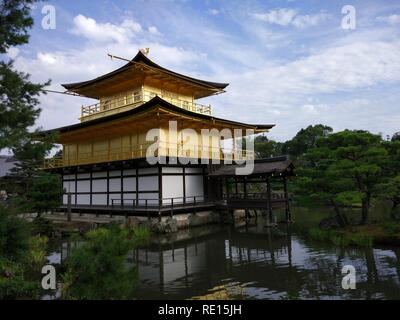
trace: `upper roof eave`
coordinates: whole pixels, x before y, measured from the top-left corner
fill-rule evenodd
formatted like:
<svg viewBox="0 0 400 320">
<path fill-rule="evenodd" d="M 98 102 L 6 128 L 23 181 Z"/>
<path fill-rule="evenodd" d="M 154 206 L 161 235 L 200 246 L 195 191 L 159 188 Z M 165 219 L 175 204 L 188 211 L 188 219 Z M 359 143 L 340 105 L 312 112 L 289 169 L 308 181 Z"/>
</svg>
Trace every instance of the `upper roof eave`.
<svg viewBox="0 0 400 320">
<path fill-rule="evenodd" d="M 210 89 L 216 89 L 220 91 L 226 88 L 230 84 L 226 83 L 220 83 L 207 81 L 198 79 L 183 75 L 167 69 L 155 63 L 140 51 L 139 51 L 135 57 L 129 62 L 123 66 L 113 71 L 106 74 L 87 81 L 73 83 L 61 84 L 64 88 L 70 91 L 74 92 L 74 91 L 106 79 L 125 71 L 134 63 L 141 63 L 148 66 L 159 70 L 160 71 L 193 83 L 199 85 L 201 85 Z"/>
<path fill-rule="evenodd" d="M 215 117 L 209 115 L 197 113 L 187 110 L 183 109 L 172 104 L 168 102 L 157 96 L 156 96 L 149 101 L 133 109 L 126 111 L 83 122 L 71 125 L 53 129 L 42 132 L 45 133 L 57 132 L 61 133 L 68 132 L 99 124 L 137 114 L 141 112 L 145 112 L 150 110 L 154 107 L 159 106 L 163 107 L 171 111 L 180 113 L 194 117 L 202 118 L 206 120 L 213 120 L 219 122 L 223 122 L 231 125 L 235 125 L 254 129 L 255 133 L 264 132 L 274 127 L 276 124 L 248 124 L 229 120 Z"/>
</svg>

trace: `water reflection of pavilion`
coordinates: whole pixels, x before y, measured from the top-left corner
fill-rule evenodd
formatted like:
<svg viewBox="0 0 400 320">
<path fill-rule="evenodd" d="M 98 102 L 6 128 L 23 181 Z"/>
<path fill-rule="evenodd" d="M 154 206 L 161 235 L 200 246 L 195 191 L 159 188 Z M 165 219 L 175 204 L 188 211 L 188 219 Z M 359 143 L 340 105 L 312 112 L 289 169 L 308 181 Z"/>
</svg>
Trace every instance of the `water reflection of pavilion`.
<svg viewBox="0 0 400 320">
<path fill-rule="evenodd" d="M 229 278 L 237 266 L 251 265 L 252 262 L 264 261 L 266 265 L 270 264 L 274 265 L 277 260 L 286 260 L 287 265 L 291 265 L 290 240 L 287 236 L 273 237 L 268 230 L 258 234 L 254 229 L 245 231 L 238 229 L 232 229 L 222 230 L 218 228 L 216 233 L 211 236 L 195 236 L 191 239 L 178 242 L 172 242 L 168 244 L 154 243 L 147 248 L 136 250 L 131 257 L 132 261 L 137 262 L 141 284 L 141 292 L 146 296 L 164 296 L 168 298 L 174 298 L 176 294 L 189 297 L 205 293 L 210 289 L 221 284 L 220 280 Z M 244 273 L 243 283 L 254 281 L 254 271 Z"/>
<path fill-rule="evenodd" d="M 226 286 L 245 288 L 241 292 L 245 297 L 264 299 L 296 298 L 307 299 L 371 299 L 375 298 L 400 299 L 400 248 L 387 249 L 383 248 L 345 249 L 318 243 L 311 243 L 294 233 L 290 234 L 290 228 L 279 230 L 264 228 L 262 222 L 257 226 L 246 225 L 224 228 L 218 225 L 192 229 L 172 235 L 155 238 L 147 248 L 137 249 L 129 254 L 128 261 L 138 266 L 140 280 L 139 299 L 179 299 L 206 295 L 214 288 Z M 348 264 L 355 266 L 357 273 L 357 290 L 344 291 L 341 287 L 342 276 L 341 271 L 342 267 Z M 50 263 L 58 265 L 66 258 L 73 245 L 70 241 L 65 241 L 60 249 L 49 256 Z"/>
<path fill-rule="evenodd" d="M 278 299 L 283 297 L 320 298 L 369 298 L 380 297 L 382 291 L 389 292 L 389 296 L 399 296 L 395 292 L 400 289 L 400 266 L 396 256 L 391 257 L 390 251 L 375 249 L 347 252 L 334 248 L 321 252 L 309 247 L 297 236 L 292 236 L 290 232 L 275 234 L 268 230 L 256 226 L 246 227 L 222 230 L 218 227 L 212 235 L 194 236 L 190 239 L 167 243 L 155 242 L 147 248 L 136 250 L 129 259 L 137 263 L 141 282 L 139 298 L 165 298 L 169 299 L 202 296 L 208 293 L 210 289 L 226 284 L 235 284 L 245 287 L 244 295 L 249 297 Z M 353 263 L 360 274 L 358 280 L 360 289 L 353 292 L 344 292 L 341 288 L 341 267 L 349 262 Z M 376 266 L 387 263 L 378 271 Z M 394 259 L 389 265 L 387 259 Z M 398 265 L 392 268 L 393 261 Z"/>
</svg>

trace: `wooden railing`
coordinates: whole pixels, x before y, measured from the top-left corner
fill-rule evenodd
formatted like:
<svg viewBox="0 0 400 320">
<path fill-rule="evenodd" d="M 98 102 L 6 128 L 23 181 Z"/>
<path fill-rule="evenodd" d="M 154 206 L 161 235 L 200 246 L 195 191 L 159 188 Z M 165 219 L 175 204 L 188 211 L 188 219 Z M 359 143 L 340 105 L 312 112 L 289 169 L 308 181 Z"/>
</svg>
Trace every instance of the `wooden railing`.
<svg viewBox="0 0 400 320">
<path fill-rule="evenodd" d="M 225 193 L 223 194 L 223 198 L 224 200 L 233 199 L 254 200 L 259 199 L 263 199 L 267 200 L 268 199 L 268 195 L 265 191 L 265 193 L 231 193 L 227 194 Z M 286 200 L 286 197 L 284 192 L 272 192 L 271 195 L 271 200 Z"/>
<path fill-rule="evenodd" d="M 148 147 L 154 143 L 150 143 L 132 146 L 132 150 L 121 150 L 113 152 L 106 150 L 102 152 L 90 153 L 79 153 L 76 158 L 62 158 L 58 157 L 45 159 L 43 169 L 49 169 L 72 166 L 99 163 L 117 161 L 144 158 L 146 158 L 147 150 Z M 175 156 L 187 158 L 200 158 L 205 155 L 206 159 L 231 160 L 241 160 L 243 159 L 250 160 L 254 159 L 254 152 L 247 150 L 238 150 L 227 152 L 223 152 L 221 148 L 213 147 L 203 148 L 199 145 L 197 155 L 193 155 L 190 150 L 183 150 L 182 144 L 173 144 L 160 141 L 154 156 Z"/>
<path fill-rule="evenodd" d="M 203 196 L 192 196 L 188 197 L 162 198 L 161 200 L 157 198 L 149 199 L 129 199 L 117 198 L 111 199 L 111 209 L 140 209 L 144 210 L 151 209 L 167 209 L 170 211 L 170 215 L 173 216 L 175 208 L 177 209 L 190 206 L 194 207 L 200 205 L 205 204 L 209 201 Z"/>
<path fill-rule="evenodd" d="M 81 121 L 83 121 L 91 119 L 93 115 L 99 116 L 126 111 L 127 107 L 136 107 L 144 103 L 149 101 L 156 96 L 158 96 L 168 102 L 183 109 L 193 112 L 203 114 L 212 115 L 212 109 L 210 104 L 208 106 L 172 97 L 168 95 L 159 94 L 145 90 L 139 90 L 138 94 L 134 94 L 118 98 L 111 98 L 105 102 L 99 102 L 92 105 L 81 107 Z"/>
</svg>

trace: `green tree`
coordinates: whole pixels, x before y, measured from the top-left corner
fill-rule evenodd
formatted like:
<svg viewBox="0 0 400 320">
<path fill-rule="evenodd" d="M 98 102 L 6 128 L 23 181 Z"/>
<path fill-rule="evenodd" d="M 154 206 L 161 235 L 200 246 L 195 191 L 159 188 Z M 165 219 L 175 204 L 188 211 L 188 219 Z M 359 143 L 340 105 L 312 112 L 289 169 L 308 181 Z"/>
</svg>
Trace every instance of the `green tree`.
<svg viewBox="0 0 400 320">
<path fill-rule="evenodd" d="M 383 142 L 383 146 L 384 146 L 387 152 L 387 156 L 385 160 L 383 175 L 385 180 L 378 188 L 381 194 L 381 197 L 391 202 L 392 206 L 391 217 L 396 219 L 400 216 L 398 212 L 398 208 L 400 207 L 400 140 L 392 139 L 392 141 L 387 141 Z"/>
<path fill-rule="evenodd" d="M 40 109 L 36 107 L 39 103 L 38 97 L 43 91 L 43 87 L 50 83 L 38 84 L 33 83 L 29 80 L 30 76 L 27 74 L 13 70 L 13 62 L 0 61 L 0 150 L 4 148 L 11 148 L 19 145 L 21 141 L 25 139 L 28 134 L 28 128 L 33 126 L 40 113 Z M 2 0 L 0 4 L 0 54 L 5 54 L 10 47 L 24 44 L 28 42 L 29 36 L 27 32 L 33 25 L 33 20 L 30 15 L 31 11 L 31 5 L 37 1 L 33 0 Z"/>
<path fill-rule="evenodd" d="M 31 279 L 28 275 L 37 263 L 43 263 L 45 249 L 42 245 L 38 246 L 38 241 L 43 243 L 42 238 L 31 238 L 30 225 L 27 221 L 17 216 L 18 211 L 15 207 L 8 205 L 0 204 L 0 300 L 5 299 L 30 298 L 36 297 L 39 291 L 39 282 Z"/>
<path fill-rule="evenodd" d="M 396 132 L 392 137 L 391 140 L 394 141 L 400 141 L 400 132 Z"/>
<path fill-rule="evenodd" d="M 6 61 L 0 60 L 0 150 L 8 148 L 13 151 L 17 159 L 23 162 L 28 159 L 23 157 L 23 149 L 38 148 L 34 135 L 29 133 L 29 127 L 33 126 L 40 113 L 38 96 L 43 92 L 43 87 L 50 83 L 39 84 L 31 83 L 29 75 L 13 69 L 13 61 Z M 30 224 L 18 216 L 20 209 L 12 204 L 0 204 L 0 299 L 9 299 L 33 297 L 38 291 L 38 282 L 30 281 L 27 275 L 31 270 L 33 259 L 37 262 L 44 257 L 42 245 L 38 246 L 36 241 L 30 237 Z M 28 31 L 33 26 L 33 20 L 31 16 L 31 7 L 37 0 L 0 0 L 0 54 L 5 54 L 10 47 L 27 43 L 29 38 Z"/>
<path fill-rule="evenodd" d="M 87 233 L 85 242 L 81 245 L 75 247 L 70 254 L 67 260 L 66 267 L 66 272 L 63 276 L 63 294 L 65 299 L 133 299 L 137 283 L 137 269 L 133 266 L 127 266 L 126 261 L 127 253 L 148 237 L 147 229 L 138 229 L 132 234 L 126 229 L 122 229 L 118 226 L 114 226 L 108 229 L 102 228 L 91 231 Z"/>
<path fill-rule="evenodd" d="M 321 124 L 311 125 L 304 129 L 302 129 L 297 133 L 295 137 L 288 141 L 283 144 L 282 149 L 283 153 L 289 154 L 291 156 L 295 159 L 300 157 L 313 148 L 316 147 L 317 141 L 321 138 L 327 137 L 328 135 L 332 133 L 332 128 Z"/>
<path fill-rule="evenodd" d="M 338 174 L 332 167 L 336 159 L 333 151 L 326 147 L 318 147 L 310 150 L 304 155 L 304 159 L 307 165 L 298 167 L 296 171 L 297 176 L 293 183 L 292 190 L 298 203 L 309 205 L 331 205 L 335 211 L 338 221 L 341 226 L 345 226 L 348 222 L 346 217 L 341 210 L 341 205 L 348 205 L 350 201 L 355 199 L 348 199 L 343 195 L 352 188 L 352 181 Z"/>
<path fill-rule="evenodd" d="M 381 195 L 383 199 L 389 200 L 392 204 L 391 217 L 394 219 L 398 219 L 399 215 L 397 210 L 400 206 L 400 175 L 391 178 L 389 178 L 387 182 L 380 185 Z"/>
<path fill-rule="evenodd" d="M 27 43 L 29 39 L 28 30 L 33 24 L 33 20 L 30 14 L 32 5 L 38 1 L 34 0 L 2 0 L 0 3 L 0 53 L 5 53 L 10 47 Z"/>
<path fill-rule="evenodd" d="M 361 217 L 361 223 L 367 223 L 371 201 L 372 197 L 378 196 L 381 192 L 380 184 L 389 176 L 385 173 L 388 162 L 388 151 L 379 135 L 375 135 L 365 131 L 354 131 L 347 130 L 321 137 L 316 142 L 316 146 L 310 149 L 303 157 L 302 165 L 297 170 L 298 180 L 295 184 L 295 192 L 312 199 L 318 199 L 330 203 L 335 209 L 336 213 L 340 215 L 340 205 L 362 204 Z"/>
<path fill-rule="evenodd" d="M 59 175 L 43 172 L 33 178 L 33 181 L 31 189 L 28 195 L 28 198 L 31 204 L 33 209 L 37 211 L 40 216 L 40 213 L 52 210 L 57 207 L 60 206 L 63 193 L 63 189 L 61 180 Z"/>
<path fill-rule="evenodd" d="M 45 157 L 49 152 L 53 145 L 54 135 L 39 136 L 39 132 L 37 130 L 36 132 L 27 134 L 25 138 L 20 140 L 19 144 L 12 148 L 14 155 L 18 161 L 15 166 L 11 171 L 10 176 L 14 185 L 14 191 L 21 195 L 24 199 L 30 192 L 33 179 L 42 172 L 41 168 Z"/>
<path fill-rule="evenodd" d="M 366 131 L 354 131 L 347 130 L 329 135 L 326 139 L 322 139 L 321 144 L 331 151 L 334 161 L 328 169 L 333 171 L 338 179 L 345 178 L 352 180 L 351 188 L 342 193 L 342 197 L 351 199 L 357 193 L 361 195 L 362 209 L 362 213 L 361 222 L 364 224 L 368 222 L 368 218 L 371 198 L 379 193 L 377 186 L 382 180 L 383 168 L 387 154 L 387 150 L 383 147 L 381 137 L 370 133 Z"/>
<path fill-rule="evenodd" d="M 254 149 L 256 158 L 260 159 L 265 158 L 282 155 L 282 143 L 274 141 L 269 139 L 265 136 L 264 135 L 260 135 L 255 137 L 254 142 Z"/>
</svg>

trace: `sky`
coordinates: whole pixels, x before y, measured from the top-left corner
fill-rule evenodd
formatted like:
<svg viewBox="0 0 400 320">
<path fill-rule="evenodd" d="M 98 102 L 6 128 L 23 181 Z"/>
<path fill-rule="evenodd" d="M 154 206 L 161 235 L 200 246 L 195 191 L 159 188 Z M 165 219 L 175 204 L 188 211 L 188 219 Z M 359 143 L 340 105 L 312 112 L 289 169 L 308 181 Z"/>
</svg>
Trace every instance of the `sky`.
<svg viewBox="0 0 400 320">
<path fill-rule="evenodd" d="M 292 138 L 302 127 L 320 123 L 331 126 L 336 131 L 347 129 L 363 129 L 386 136 L 400 131 L 400 1 L 317 1 L 215 0 L 211 1 L 167 0 L 121 0 L 59 1 L 40 2 L 33 7 L 34 24 L 29 44 L 10 49 L 4 59 L 13 58 L 18 70 L 31 74 L 31 79 L 38 82 L 52 81 L 49 89 L 64 91 L 60 84 L 88 80 L 120 67 L 124 62 L 108 58 L 107 53 L 132 59 L 140 48 L 150 48 L 149 58 L 166 68 L 205 80 L 231 83 L 223 94 L 203 99 L 198 102 L 212 105 L 215 116 L 249 123 L 277 125 L 268 134 L 269 138 L 282 141 Z M 57 94 L 48 94 L 40 98 L 42 112 L 37 124 L 45 130 L 79 122 L 80 106 L 94 104 L 95 100 Z M 48 20 L 48 5 L 54 6 L 55 20 Z M 355 11 L 348 11 L 345 6 L 350 4 Z"/>
</svg>

